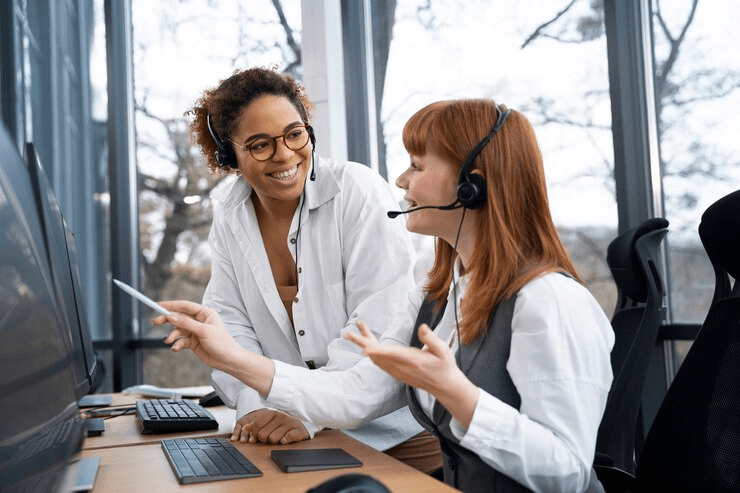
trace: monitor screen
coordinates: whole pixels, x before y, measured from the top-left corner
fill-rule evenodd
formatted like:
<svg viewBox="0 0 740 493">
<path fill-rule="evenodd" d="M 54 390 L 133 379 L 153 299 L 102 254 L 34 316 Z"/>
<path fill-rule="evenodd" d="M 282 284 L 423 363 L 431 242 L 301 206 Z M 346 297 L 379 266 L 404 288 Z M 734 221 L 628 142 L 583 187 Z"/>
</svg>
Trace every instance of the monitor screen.
<svg viewBox="0 0 740 493">
<path fill-rule="evenodd" d="M 81 397 L 88 393 L 96 382 L 97 362 L 93 347 L 91 331 L 88 321 L 77 257 L 77 248 L 75 238 L 65 219 L 52 187 L 33 144 L 28 142 L 25 147 L 25 159 L 29 169 L 31 180 L 34 190 L 56 298 L 70 331 L 69 336 L 72 345 L 77 371 L 77 396 Z"/>
<path fill-rule="evenodd" d="M 77 380 L 67 326 L 60 316 L 54 294 L 28 169 L 6 131 L 0 128 L 0 253 L 0 379 L 0 484 L 3 491 L 54 491 L 64 475 L 69 459 L 80 448 L 85 429 L 77 407 Z"/>
</svg>

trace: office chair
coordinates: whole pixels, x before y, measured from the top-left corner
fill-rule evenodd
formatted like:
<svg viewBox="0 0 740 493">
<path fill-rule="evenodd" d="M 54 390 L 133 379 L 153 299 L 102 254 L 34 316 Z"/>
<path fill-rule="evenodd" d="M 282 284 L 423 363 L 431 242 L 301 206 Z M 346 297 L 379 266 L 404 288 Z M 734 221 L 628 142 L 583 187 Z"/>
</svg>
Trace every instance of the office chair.
<svg viewBox="0 0 740 493">
<path fill-rule="evenodd" d="M 352 473 L 334 477 L 306 491 L 306 493 L 392 493 L 389 489 L 379 481 L 371 476 L 356 473 Z"/>
<path fill-rule="evenodd" d="M 700 331 L 666 394 L 648 434 L 638 462 L 635 491 L 718 492 L 740 491 L 740 284 L 736 281 L 740 276 L 740 189 L 714 203 L 704 212 L 699 227 L 699 235 L 715 272 L 715 291 L 713 301 Z M 734 279 L 734 288 L 729 278 Z"/>
<path fill-rule="evenodd" d="M 659 327 L 665 318 L 664 299 L 664 284 L 661 278 L 660 245 L 667 232 L 668 221 L 663 218 L 652 218 L 616 237 L 609 245 L 607 251 L 607 261 L 618 290 L 618 300 L 611 322 L 615 335 L 615 342 L 611 355 L 611 362 L 614 377 L 597 437 L 595 468 L 600 479 L 613 468 L 633 474 L 635 469 L 635 433 L 643 387 Z"/>
</svg>

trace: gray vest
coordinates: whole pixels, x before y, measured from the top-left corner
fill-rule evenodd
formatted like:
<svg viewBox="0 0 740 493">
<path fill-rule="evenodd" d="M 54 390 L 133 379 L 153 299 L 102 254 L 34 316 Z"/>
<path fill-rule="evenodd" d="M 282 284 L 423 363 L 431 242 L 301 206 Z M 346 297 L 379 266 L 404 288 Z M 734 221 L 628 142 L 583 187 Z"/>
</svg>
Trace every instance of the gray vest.
<svg viewBox="0 0 740 493">
<path fill-rule="evenodd" d="M 486 464 L 476 453 L 461 446 L 450 428 L 451 414 L 436 401 L 431 419 L 423 411 L 412 388 L 406 388 L 410 411 L 421 425 L 439 437 L 443 458 L 444 482 L 467 493 L 482 492 L 500 492 L 515 493 L 532 491 Z M 461 344 L 458 355 L 458 363 L 465 374 L 472 383 L 514 408 L 519 409 L 521 402 L 519 394 L 506 368 L 511 345 L 511 325 L 516 295 L 499 305 L 490 319 L 488 330 L 471 344 Z M 438 324 L 444 311 L 444 306 L 434 313 L 432 303 L 424 300 L 415 324 L 416 330 L 423 322 L 433 328 Z M 604 493 L 593 469 L 587 493 Z M 410 345 L 416 347 L 422 347 L 415 329 Z"/>
</svg>

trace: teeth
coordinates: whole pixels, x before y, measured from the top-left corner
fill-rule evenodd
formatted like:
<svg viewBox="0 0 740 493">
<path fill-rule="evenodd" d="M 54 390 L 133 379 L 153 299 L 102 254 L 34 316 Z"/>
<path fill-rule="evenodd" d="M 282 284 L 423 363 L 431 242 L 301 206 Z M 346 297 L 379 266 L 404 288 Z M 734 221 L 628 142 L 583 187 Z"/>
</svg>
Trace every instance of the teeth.
<svg viewBox="0 0 740 493">
<path fill-rule="evenodd" d="M 289 170 L 288 170 L 281 172 L 271 173 L 270 176 L 277 179 L 282 180 L 286 180 L 291 178 L 295 176 L 297 172 L 297 167 L 294 167 Z"/>
</svg>

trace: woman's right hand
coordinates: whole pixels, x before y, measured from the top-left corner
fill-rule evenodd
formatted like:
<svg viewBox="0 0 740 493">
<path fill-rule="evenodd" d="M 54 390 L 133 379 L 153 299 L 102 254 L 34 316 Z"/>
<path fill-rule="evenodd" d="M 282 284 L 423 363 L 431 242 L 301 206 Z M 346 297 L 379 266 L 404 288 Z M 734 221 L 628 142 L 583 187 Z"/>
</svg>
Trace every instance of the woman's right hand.
<svg viewBox="0 0 740 493">
<path fill-rule="evenodd" d="M 173 351 L 177 352 L 184 349 L 189 349 L 202 361 L 210 367 L 226 371 L 230 361 L 234 360 L 242 349 L 234 340 L 225 328 L 220 316 L 212 309 L 190 301 L 180 300 L 176 301 L 163 301 L 158 303 L 171 311 L 173 315 L 162 315 L 157 317 L 152 321 L 156 326 L 168 322 L 176 327 L 164 340 L 165 344 L 170 344 Z"/>
<path fill-rule="evenodd" d="M 233 376 L 258 392 L 264 398 L 269 394 L 275 369 L 273 361 L 268 358 L 251 352 L 239 346 L 227 330 L 217 312 L 194 302 L 178 300 L 180 301 L 163 301 L 158 303 L 170 311 L 172 315 L 160 315 L 153 320 L 154 325 L 160 325 L 168 322 L 176 328 L 163 340 L 176 352 L 188 348 L 203 362 L 212 368 L 223 371 Z"/>
</svg>

